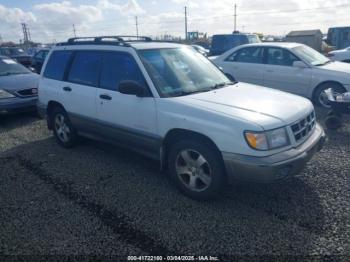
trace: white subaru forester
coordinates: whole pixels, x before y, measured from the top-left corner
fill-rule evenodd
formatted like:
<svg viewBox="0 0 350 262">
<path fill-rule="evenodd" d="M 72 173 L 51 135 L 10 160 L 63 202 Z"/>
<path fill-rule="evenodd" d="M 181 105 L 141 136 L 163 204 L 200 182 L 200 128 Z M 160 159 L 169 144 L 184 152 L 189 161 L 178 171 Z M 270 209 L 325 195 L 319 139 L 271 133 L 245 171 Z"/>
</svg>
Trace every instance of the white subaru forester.
<svg viewBox="0 0 350 262">
<path fill-rule="evenodd" d="M 110 142 L 134 150 L 160 161 L 162 170 L 166 168 L 179 189 L 188 196 L 197 199 L 208 199 L 217 195 L 226 183 L 238 180 L 261 182 L 270 182 L 283 179 L 300 173 L 312 156 L 323 147 L 325 139 L 324 131 L 317 123 L 313 106 L 309 100 L 298 96 L 271 89 L 244 83 L 231 83 L 227 77 L 206 58 L 188 46 L 178 44 L 153 42 L 147 37 L 115 37 L 74 38 L 53 47 L 43 67 L 39 88 L 39 98 L 38 109 L 47 119 L 49 129 L 53 131 L 57 141 L 63 147 L 70 148 L 76 143 L 78 135 Z"/>
</svg>

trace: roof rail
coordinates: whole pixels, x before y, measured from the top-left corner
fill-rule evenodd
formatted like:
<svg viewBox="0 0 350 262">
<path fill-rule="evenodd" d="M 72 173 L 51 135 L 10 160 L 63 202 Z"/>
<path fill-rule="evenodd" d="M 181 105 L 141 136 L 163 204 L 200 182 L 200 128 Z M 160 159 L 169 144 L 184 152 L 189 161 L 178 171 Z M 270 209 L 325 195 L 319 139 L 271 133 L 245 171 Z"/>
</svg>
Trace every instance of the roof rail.
<svg viewBox="0 0 350 262">
<path fill-rule="evenodd" d="M 57 44 L 58 46 L 77 45 L 97 44 L 104 45 L 116 45 L 130 47 L 130 43 L 129 45 L 128 42 L 145 42 L 143 41 L 149 42 L 153 40 L 149 37 L 141 36 L 122 35 L 120 36 L 109 36 L 87 37 L 80 37 L 70 38 L 65 42 Z"/>
</svg>

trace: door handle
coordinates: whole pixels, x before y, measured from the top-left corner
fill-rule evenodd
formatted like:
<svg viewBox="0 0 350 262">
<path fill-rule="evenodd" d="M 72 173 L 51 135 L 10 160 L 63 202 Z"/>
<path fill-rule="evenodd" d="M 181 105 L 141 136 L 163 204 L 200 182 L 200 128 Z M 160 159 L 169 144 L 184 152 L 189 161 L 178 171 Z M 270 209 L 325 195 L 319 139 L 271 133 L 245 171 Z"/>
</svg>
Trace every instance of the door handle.
<svg viewBox="0 0 350 262">
<path fill-rule="evenodd" d="M 101 94 L 100 97 L 101 99 L 106 100 L 112 100 L 112 97 L 106 94 Z"/>
<path fill-rule="evenodd" d="M 66 86 L 67 87 L 63 87 L 63 90 L 67 92 L 71 92 L 72 90 L 70 87 Z"/>
</svg>

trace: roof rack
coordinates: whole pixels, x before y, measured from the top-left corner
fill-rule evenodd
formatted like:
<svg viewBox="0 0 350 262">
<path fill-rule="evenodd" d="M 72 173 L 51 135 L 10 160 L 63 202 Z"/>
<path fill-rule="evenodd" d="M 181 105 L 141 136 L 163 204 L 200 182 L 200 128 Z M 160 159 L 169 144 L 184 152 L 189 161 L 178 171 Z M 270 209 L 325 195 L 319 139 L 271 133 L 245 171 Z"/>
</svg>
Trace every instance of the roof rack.
<svg viewBox="0 0 350 262">
<path fill-rule="evenodd" d="M 58 46 L 77 45 L 86 45 L 90 44 L 97 45 L 116 45 L 121 46 L 130 47 L 129 41 L 130 42 L 150 42 L 153 40 L 149 37 L 141 36 L 121 35 L 119 36 L 109 36 L 87 37 L 80 37 L 70 38 L 65 42 L 57 44 Z"/>
</svg>

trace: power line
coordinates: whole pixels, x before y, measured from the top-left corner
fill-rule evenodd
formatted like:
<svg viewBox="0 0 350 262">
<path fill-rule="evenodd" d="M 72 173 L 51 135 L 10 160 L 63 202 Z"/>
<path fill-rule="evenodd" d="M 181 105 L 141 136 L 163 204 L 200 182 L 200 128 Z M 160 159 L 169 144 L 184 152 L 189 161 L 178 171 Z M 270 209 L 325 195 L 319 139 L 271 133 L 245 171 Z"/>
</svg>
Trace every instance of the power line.
<svg viewBox="0 0 350 262">
<path fill-rule="evenodd" d="M 76 31 L 75 24 L 71 25 L 73 26 L 73 32 L 75 38 L 76 36 Z"/>
<path fill-rule="evenodd" d="M 139 17 L 135 16 L 135 19 L 136 33 L 137 38 L 139 35 L 138 22 L 138 18 Z"/>
<path fill-rule="evenodd" d="M 185 39 L 188 40 L 188 26 L 187 11 L 187 6 L 185 6 Z"/>
<path fill-rule="evenodd" d="M 234 30 L 236 33 L 237 29 L 237 4 L 235 4 L 234 7 Z"/>
</svg>

